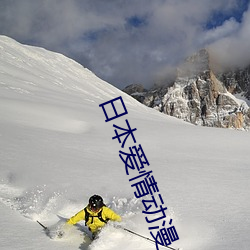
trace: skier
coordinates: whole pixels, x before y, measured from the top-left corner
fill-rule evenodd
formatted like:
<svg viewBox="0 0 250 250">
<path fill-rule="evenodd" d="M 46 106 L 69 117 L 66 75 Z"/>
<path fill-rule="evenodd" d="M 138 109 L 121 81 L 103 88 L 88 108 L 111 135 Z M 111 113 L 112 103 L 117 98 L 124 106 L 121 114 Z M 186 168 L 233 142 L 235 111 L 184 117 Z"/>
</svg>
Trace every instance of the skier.
<svg viewBox="0 0 250 250">
<path fill-rule="evenodd" d="M 92 233 L 93 240 L 96 237 L 100 230 L 109 220 L 121 222 L 121 217 L 109 208 L 105 206 L 105 205 L 101 196 L 97 195 L 94 195 L 89 198 L 89 203 L 86 207 L 70 218 L 67 222 L 67 224 L 73 225 L 80 221 L 81 220 L 85 220 L 85 224 L 89 229 Z"/>
</svg>

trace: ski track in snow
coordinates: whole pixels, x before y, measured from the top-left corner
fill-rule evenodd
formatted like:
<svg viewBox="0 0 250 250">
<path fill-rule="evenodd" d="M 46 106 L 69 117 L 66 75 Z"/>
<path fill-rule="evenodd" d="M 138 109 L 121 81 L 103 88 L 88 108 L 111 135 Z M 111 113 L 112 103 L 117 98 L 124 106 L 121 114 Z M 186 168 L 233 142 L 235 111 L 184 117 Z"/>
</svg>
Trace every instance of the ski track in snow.
<svg viewBox="0 0 250 250">
<path fill-rule="evenodd" d="M 2 101 L 0 108 L 0 113 L 8 107 L 9 113 L 2 117 L 3 121 L 13 122 L 30 127 L 50 130 L 54 131 L 70 133 L 77 134 L 84 133 L 88 132 L 91 128 L 90 124 L 82 120 L 78 120 L 69 116 L 65 115 L 66 110 L 64 110 L 64 114 L 62 109 L 56 108 L 52 108 L 47 105 L 36 104 L 30 105 L 29 103 L 4 100 L 6 101 Z M 20 107 L 23 110 L 20 113 Z"/>
</svg>

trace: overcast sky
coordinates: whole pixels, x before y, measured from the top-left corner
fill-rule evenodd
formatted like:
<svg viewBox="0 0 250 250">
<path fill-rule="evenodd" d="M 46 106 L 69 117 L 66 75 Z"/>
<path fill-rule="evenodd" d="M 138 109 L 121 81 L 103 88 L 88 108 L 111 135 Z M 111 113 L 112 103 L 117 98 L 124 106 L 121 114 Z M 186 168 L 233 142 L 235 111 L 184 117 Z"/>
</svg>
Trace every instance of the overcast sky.
<svg viewBox="0 0 250 250">
<path fill-rule="evenodd" d="M 147 86 L 166 77 L 167 72 L 185 58 L 201 48 L 210 46 L 217 55 L 224 63 L 250 63 L 250 13 L 249 0 L 0 0 L 0 34 L 9 36 L 22 43 L 44 47 L 50 50 L 60 52 L 74 59 L 103 79 L 120 88 L 132 83 L 141 83 Z"/>
</svg>

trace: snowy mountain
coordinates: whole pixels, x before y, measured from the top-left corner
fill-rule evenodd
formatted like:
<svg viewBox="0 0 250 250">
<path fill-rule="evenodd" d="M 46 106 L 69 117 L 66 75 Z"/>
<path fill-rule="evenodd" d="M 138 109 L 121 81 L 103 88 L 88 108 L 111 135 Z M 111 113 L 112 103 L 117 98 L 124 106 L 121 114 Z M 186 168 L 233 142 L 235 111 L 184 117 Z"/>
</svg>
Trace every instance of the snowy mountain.
<svg viewBox="0 0 250 250">
<path fill-rule="evenodd" d="M 147 171 L 152 170 L 166 207 L 166 215 L 167 225 L 171 218 L 180 238 L 169 246 L 186 250 L 240 249 L 245 250 L 249 249 L 249 221 L 248 217 L 250 205 L 249 134 L 241 131 L 216 129 L 194 126 L 174 118 L 160 113 L 141 104 L 128 95 L 100 79 L 91 72 L 65 56 L 39 48 L 22 45 L 8 37 L 0 36 L 0 197 L 1 225 L 0 248 L 5 250 L 22 249 L 62 249 L 102 250 L 106 249 L 137 250 L 141 249 L 145 250 L 156 249 L 155 244 L 115 227 L 111 223 L 105 227 L 97 240 L 91 243 L 85 233 L 84 222 L 69 229 L 62 239 L 49 239 L 35 220 L 39 220 L 52 229 L 59 223 L 65 222 L 57 216 L 68 218 L 86 206 L 89 196 L 96 193 L 102 195 L 107 206 L 121 215 L 123 219 L 121 225 L 147 237 L 151 238 L 149 227 L 156 224 L 146 222 L 143 203 L 133 195 L 135 191 L 126 173 L 125 167 L 119 156 L 119 150 L 129 150 L 128 146 L 134 143 L 130 137 L 123 149 L 117 140 L 111 140 L 115 135 L 113 124 L 123 127 L 127 118 L 131 128 L 138 128 L 134 133 L 137 143 L 142 146 L 149 163 L 146 167 Z M 121 95 L 127 109 L 128 114 L 106 123 L 104 112 L 99 105 Z"/>
<path fill-rule="evenodd" d="M 208 51 L 204 49 L 191 56 L 178 68 L 176 78 L 171 86 L 157 86 L 148 91 L 145 90 L 141 91 L 137 89 L 133 91 L 134 86 L 129 86 L 123 90 L 134 97 L 139 101 L 148 106 L 156 109 L 163 113 L 176 117 L 196 125 L 215 127 L 243 129 L 248 130 L 250 126 L 250 109 L 248 105 L 249 89 L 250 84 L 249 79 L 249 69 L 219 72 L 214 69 L 213 64 Z"/>
<path fill-rule="evenodd" d="M 233 69 L 229 70 L 229 69 L 224 71 L 223 73 L 219 72 L 216 74 L 219 80 L 224 83 L 226 87 L 230 93 L 237 94 L 241 96 L 241 98 L 244 97 L 248 100 L 248 104 L 250 101 L 250 66 L 247 66 L 249 67 Z"/>
</svg>

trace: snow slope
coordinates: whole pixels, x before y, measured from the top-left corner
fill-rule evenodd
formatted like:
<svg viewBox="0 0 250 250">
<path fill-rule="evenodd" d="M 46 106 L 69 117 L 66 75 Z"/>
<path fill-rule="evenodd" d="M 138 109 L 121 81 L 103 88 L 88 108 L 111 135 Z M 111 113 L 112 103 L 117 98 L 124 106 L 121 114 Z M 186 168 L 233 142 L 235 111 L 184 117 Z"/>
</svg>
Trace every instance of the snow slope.
<svg viewBox="0 0 250 250">
<path fill-rule="evenodd" d="M 71 227 L 63 239 L 51 239 L 45 235 L 42 229 L 35 221 L 39 220 L 52 228 L 57 223 L 61 223 L 57 215 L 68 218 L 84 207 L 87 203 L 89 196 L 96 193 L 102 195 L 107 205 L 123 216 L 123 226 L 146 236 L 150 237 L 147 223 L 142 213 L 143 207 L 140 201 L 134 197 L 132 188 L 125 173 L 124 165 L 119 157 L 120 146 L 117 140 L 112 140 L 114 133 L 113 123 L 123 127 L 126 118 L 132 127 L 136 127 L 135 138 L 142 146 L 149 162 L 148 170 L 153 170 L 160 192 L 167 207 L 167 216 L 172 219 L 180 238 L 171 247 L 180 247 L 186 250 L 238 249 L 245 250 L 250 248 L 249 230 L 250 188 L 249 150 L 250 136 L 248 132 L 200 127 L 193 126 L 171 117 L 166 116 L 144 106 L 122 92 L 97 77 L 91 72 L 75 62 L 61 55 L 39 48 L 22 45 L 7 37 L 0 36 L 0 198 L 1 223 L 0 249 L 81 249 L 100 250 L 109 249 L 134 250 L 141 249 L 145 250 L 156 249 L 154 244 L 109 225 L 102 232 L 99 239 L 91 244 L 88 238 L 83 235 L 83 227 Z M 121 95 L 128 110 L 128 114 L 111 122 L 106 123 L 100 104 Z"/>
</svg>

